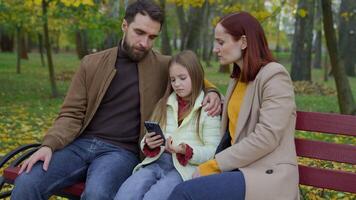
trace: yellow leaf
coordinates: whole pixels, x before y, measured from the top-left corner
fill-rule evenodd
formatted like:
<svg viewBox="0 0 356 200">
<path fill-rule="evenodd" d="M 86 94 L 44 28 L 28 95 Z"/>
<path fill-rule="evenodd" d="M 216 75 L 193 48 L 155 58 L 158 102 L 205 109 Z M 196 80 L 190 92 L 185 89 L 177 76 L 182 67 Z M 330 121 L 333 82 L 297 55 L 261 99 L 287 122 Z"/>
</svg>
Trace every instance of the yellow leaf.
<svg viewBox="0 0 356 200">
<path fill-rule="evenodd" d="M 308 14 L 307 10 L 303 9 L 299 9 L 298 11 L 298 15 L 302 17 L 302 18 L 306 17 L 307 13 Z"/>
</svg>

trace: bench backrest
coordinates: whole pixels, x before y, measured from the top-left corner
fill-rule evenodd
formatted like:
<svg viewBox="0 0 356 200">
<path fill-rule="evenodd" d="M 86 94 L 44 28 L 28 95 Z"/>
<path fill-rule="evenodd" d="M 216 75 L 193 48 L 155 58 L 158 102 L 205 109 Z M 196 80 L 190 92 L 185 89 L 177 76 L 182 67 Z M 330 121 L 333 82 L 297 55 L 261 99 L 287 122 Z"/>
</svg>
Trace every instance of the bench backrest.
<svg viewBox="0 0 356 200">
<path fill-rule="evenodd" d="M 356 137 L 356 116 L 323 113 L 305 112 L 298 111 L 297 114 L 296 130 L 342 135 Z M 339 170 L 335 170 L 299 165 L 300 177 L 300 184 L 305 185 L 347 192 L 356 193 L 356 173 Z M 346 163 L 354 165 L 356 164 L 356 145 L 330 143 L 330 142 L 317 141 L 295 138 L 297 154 L 300 157 L 304 157 L 316 159 Z"/>
</svg>

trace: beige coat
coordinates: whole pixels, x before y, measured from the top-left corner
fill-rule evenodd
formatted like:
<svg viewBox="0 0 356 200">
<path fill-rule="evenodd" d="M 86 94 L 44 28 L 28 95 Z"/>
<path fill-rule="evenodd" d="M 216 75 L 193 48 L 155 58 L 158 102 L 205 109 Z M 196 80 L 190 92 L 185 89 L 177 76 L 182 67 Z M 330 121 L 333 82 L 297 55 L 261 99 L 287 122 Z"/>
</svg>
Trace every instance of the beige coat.
<svg viewBox="0 0 356 200">
<path fill-rule="evenodd" d="M 269 63 L 260 70 L 255 80 L 249 83 L 247 87 L 243 103 L 240 111 L 234 138 L 235 144 L 219 153 L 215 157 L 219 167 L 223 171 L 229 171 L 238 168 L 241 170 L 245 178 L 246 186 L 246 200 L 279 200 L 298 199 L 299 194 L 298 185 L 298 174 L 297 161 L 294 140 L 294 133 L 296 117 L 296 108 L 294 100 L 294 92 L 292 83 L 288 73 L 284 67 L 277 63 Z M 228 121 L 227 110 L 227 103 L 225 103 L 223 110 L 221 134 L 226 133 Z M 237 83 L 233 78 L 230 83 L 227 92 L 226 99 L 229 100 Z"/>
</svg>

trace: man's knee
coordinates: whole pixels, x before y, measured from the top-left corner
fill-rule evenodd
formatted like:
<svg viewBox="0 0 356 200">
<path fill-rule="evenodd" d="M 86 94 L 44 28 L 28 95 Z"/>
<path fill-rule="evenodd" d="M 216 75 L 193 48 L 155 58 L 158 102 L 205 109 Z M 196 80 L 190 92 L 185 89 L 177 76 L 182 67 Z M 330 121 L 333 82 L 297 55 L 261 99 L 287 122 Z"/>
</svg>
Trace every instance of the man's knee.
<svg viewBox="0 0 356 200">
<path fill-rule="evenodd" d="M 33 174 L 22 173 L 22 174 L 17 177 L 14 183 L 14 188 L 12 192 L 11 199 L 13 200 L 32 199 L 42 199 L 41 188 L 40 183 L 41 185 L 41 181 Z"/>
<path fill-rule="evenodd" d="M 38 186 L 40 182 L 37 177 L 33 174 L 29 173 L 29 174 L 24 172 L 16 178 L 14 185 L 16 190 L 14 191 L 18 190 L 22 191 L 29 190 L 29 191 L 33 189 L 34 188 L 38 187 Z"/>
</svg>

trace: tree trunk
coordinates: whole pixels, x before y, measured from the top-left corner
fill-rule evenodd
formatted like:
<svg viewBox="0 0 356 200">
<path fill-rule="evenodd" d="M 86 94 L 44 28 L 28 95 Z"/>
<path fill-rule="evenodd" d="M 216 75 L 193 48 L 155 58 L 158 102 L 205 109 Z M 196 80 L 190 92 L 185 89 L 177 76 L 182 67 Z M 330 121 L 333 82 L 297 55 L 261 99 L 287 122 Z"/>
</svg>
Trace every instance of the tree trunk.
<svg viewBox="0 0 356 200">
<path fill-rule="evenodd" d="M 13 35 L 8 33 L 5 29 L 0 26 L 0 48 L 2 52 L 13 52 L 14 48 L 14 39 Z"/>
<path fill-rule="evenodd" d="M 115 30 L 109 30 L 107 34 L 106 32 L 106 37 L 104 41 L 103 48 L 105 49 L 114 47 L 118 45 L 118 42 L 119 36 Z M 110 0 L 110 7 L 108 11 L 107 17 L 113 19 L 119 19 L 120 7 L 120 2 L 117 0 Z"/>
<path fill-rule="evenodd" d="M 340 64 L 343 64 L 345 67 L 347 75 L 352 76 L 356 76 L 355 72 L 356 58 L 355 60 L 356 50 L 356 0 L 342 0 L 339 12 L 340 23 L 339 26 L 339 38 L 340 60 Z"/>
<path fill-rule="evenodd" d="M 210 5 L 208 1 L 207 0 L 204 4 L 203 15 L 203 25 L 200 38 L 202 38 L 201 43 L 202 58 L 206 63 L 207 67 L 210 67 L 210 59 L 211 61 L 210 53 L 212 50 L 213 46 L 213 29 L 209 22 L 210 22 L 211 14 L 211 10 Z"/>
<path fill-rule="evenodd" d="M 173 36 L 173 46 L 174 50 L 177 50 L 178 49 L 177 40 L 178 38 L 177 37 L 178 33 L 177 35 L 177 29 L 174 29 Z"/>
<path fill-rule="evenodd" d="M 16 40 L 17 46 L 16 44 L 17 52 L 17 58 L 16 73 L 19 74 L 21 73 L 21 27 L 17 26 L 16 29 Z"/>
<path fill-rule="evenodd" d="M 46 0 L 42 0 L 42 1 L 43 22 L 44 40 L 44 41 L 47 54 L 48 65 L 49 71 L 49 75 L 52 93 L 53 98 L 54 97 L 58 97 L 59 95 L 56 84 L 55 76 L 54 67 L 52 59 L 51 49 L 50 44 L 49 37 L 47 12 L 47 8 L 48 4 Z"/>
<path fill-rule="evenodd" d="M 280 52 L 280 43 L 279 45 L 280 41 L 280 26 L 281 14 L 278 14 L 276 24 L 277 24 L 276 37 L 276 41 L 275 52 L 278 52 L 276 53 Z"/>
<path fill-rule="evenodd" d="M 203 15 L 203 9 L 201 8 L 190 7 L 188 22 L 189 22 L 188 27 L 185 28 L 188 29 L 187 37 L 186 40 L 187 40 L 185 49 L 189 49 L 197 53 L 199 57 L 201 54 L 201 52 L 199 50 L 200 42 L 199 35 L 200 37 L 200 32 L 202 28 L 202 22 L 201 22 Z"/>
<path fill-rule="evenodd" d="M 20 29 L 20 44 L 21 42 L 20 47 L 21 47 L 20 50 L 21 59 L 25 59 L 28 60 L 28 52 L 26 42 L 25 32 L 24 34 L 23 29 Z"/>
<path fill-rule="evenodd" d="M 186 46 L 186 41 L 188 26 L 188 24 L 185 18 L 185 14 L 183 6 L 178 6 L 177 4 L 176 9 L 179 24 L 180 36 L 180 50 L 182 51 Z"/>
<path fill-rule="evenodd" d="M 316 33 L 315 41 L 314 46 L 315 51 L 315 55 L 313 63 L 313 68 L 320 69 L 321 69 L 321 64 L 322 48 L 322 31 L 320 30 L 319 29 Z"/>
<path fill-rule="evenodd" d="M 322 14 L 320 0 L 317 0 L 316 3 L 316 11 L 315 28 L 316 34 L 315 38 L 314 45 L 315 56 L 313 62 L 313 68 L 320 69 L 321 69 L 321 65 L 322 47 L 322 23 L 321 16 Z"/>
<path fill-rule="evenodd" d="M 169 36 L 168 31 L 167 23 L 163 23 L 161 37 L 161 53 L 165 55 L 171 55 L 172 51 L 171 49 Z M 167 19 L 166 16 L 166 10 L 165 12 L 166 4 L 165 0 L 160 0 L 160 5 L 163 12 L 164 18 Z"/>
<path fill-rule="evenodd" d="M 79 59 L 82 59 L 84 56 L 89 54 L 87 44 L 88 44 L 88 40 L 86 31 L 84 30 L 77 30 L 76 33 L 76 48 L 77 54 Z"/>
<path fill-rule="evenodd" d="M 355 105 L 351 90 L 345 70 L 344 66 L 339 64 L 339 58 L 338 49 L 335 30 L 333 26 L 333 20 L 331 4 L 331 0 L 322 0 L 322 7 L 324 27 L 326 42 L 330 58 L 331 64 L 332 69 L 335 80 L 337 92 L 339 107 L 342 114 L 356 114 L 356 105 Z"/>
<path fill-rule="evenodd" d="M 312 40 L 313 20 L 314 8 L 315 0 L 299 0 L 298 4 L 297 15 L 296 13 L 295 31 L 293 40 L 292 51 L 292 65 L 291 76 L 294 81 L 300 80 L 304 80 L 311 81 L 311 56 Z M 306 13 L 305 15 L 302 13 Z"/>
<path fill-rule="evenodd" d="M 44 51 L 43 45 L 43 41 L 42 34 L 38 33 L 38 39 L 39 51 L 41 59 L 41 63 L 42 67 L 45 67 Z"/>
</svg>

